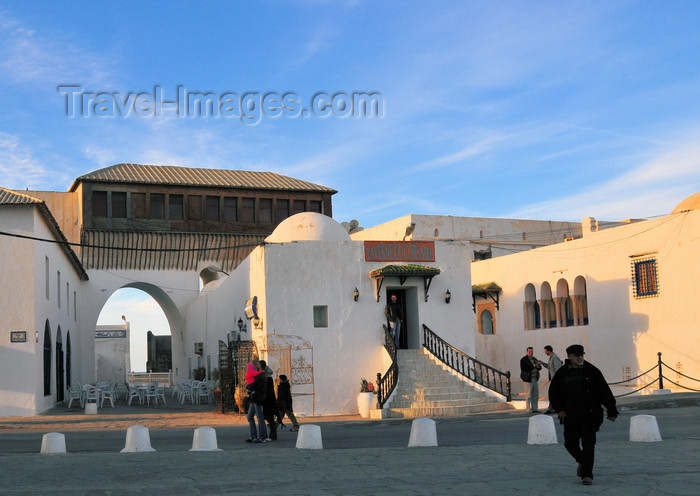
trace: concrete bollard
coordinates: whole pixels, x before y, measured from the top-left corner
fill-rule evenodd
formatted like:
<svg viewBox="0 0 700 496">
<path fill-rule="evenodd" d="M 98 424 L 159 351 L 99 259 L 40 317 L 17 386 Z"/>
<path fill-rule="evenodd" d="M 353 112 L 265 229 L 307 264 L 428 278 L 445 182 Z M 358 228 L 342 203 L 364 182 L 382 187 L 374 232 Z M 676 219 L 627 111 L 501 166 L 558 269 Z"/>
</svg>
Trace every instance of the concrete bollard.
<svg viewBox="0 0 700 496">
<path fill-rule="evenodd" d="M 632 417 L 631 418 L 630 423 L 629 440 L 633 442 L 658 442 L 662 440 L 655 416 L 647 415 L 637 415 Z"/>
<path fill-rule="evenodd" d="M 421 417 L 422 418 L 417 418 L 412 421 L 411 430 L 408 445 L 408 447 L 433 446 L 438 446 L 436 430 L 436 424 L 432 419 Z"/>
<path fill-rule="evenodd" d="M 66 453 L 65 436 L 61 433 L 53 432 L 45 434 L 42 439 L 41 449 L 40 454 L 62 454 Z"/>
<path fill-rule="evenodd" d="M 295 448 L 300 449 L 323 449 L 322 442 L 321 430 L 320 426 L 312 424 L 304 424 L 300 426 Z"/>
<path fill-rule="evenodd" d="M 558 442 L 553 418 L 546 415 L 535 415 L 529 418 L 528 439 L 526 444 L 557 444 Z"/>
<path fill-rule="evenodd" d="M 86 403 L 85 406 L 85 412 L 83 412 L 87 415 L 94 415 L 98 413 L 98 408 L 97 403 Z"/>
<path fill-rule="evenodd" d="M 205 426 L 198 428 L 194 430 L 193 441 L 192 448 L 188 451 L 223 451 L 218 448 L 216 433 L 215 429 Z"/>
<path fill-rule="evenodd" d="M 150 440 L 149 431 L 147 427 L 140 425 L 135 425 L 128 428 L 126 438 L 125 448 L 120 453 L 149 452 L 155 452 L 156 450 L 151 447 Z"/>
</svg>

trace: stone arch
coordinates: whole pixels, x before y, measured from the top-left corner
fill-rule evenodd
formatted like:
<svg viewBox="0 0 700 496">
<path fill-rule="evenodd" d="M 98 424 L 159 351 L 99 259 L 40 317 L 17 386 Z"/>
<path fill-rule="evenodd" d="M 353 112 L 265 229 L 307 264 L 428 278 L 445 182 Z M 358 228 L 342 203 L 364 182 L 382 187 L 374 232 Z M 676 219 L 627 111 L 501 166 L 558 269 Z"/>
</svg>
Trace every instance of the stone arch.
<svg viewBox="0 0 700 496">
<path fill-rule="evenodd" d="M 528 283 L 524 289 L 524 301 L 523 305 L 524 319 L 524 326 L 525 330 L 533 330 L 539 326 L 539 306 L 536 300 L 536 291 L 534 286 L 532 283 Z"/>
<path fill-rule="evenodd" d="M 573 299 L 574 321 L 574 325 L 588 325 L 587 293 L 587 287 L 585 278 L 579 274 L 574 281 Z"/>
<path fill-rule="evenodd" d="M 495 333 L 494 326 L 494 322 L 493 315 L 490 309 L 482 309 L 479 319 L 479 333 L 486 335 L 492 335 Z"/>
<path fill-rule="evenodd" d="M 540 299 L 538 302 L 541 310 L 542 328 L 548 328 L 557 327 L 556 310 L 555 302 L 553 301 L 552 290 L 549 282 L 546 281 L 541 284 L 540 291 Z"/>
<path fill-rule="evenodd" d="M 557 287 L 555 301 L 557 323 L 559 327 L 566 327 L 574 325 L 573 308 L 572 302 L 569 293 L 569 285 L 567 279 L 562 278 L 557 281 Z"/>
</svg>

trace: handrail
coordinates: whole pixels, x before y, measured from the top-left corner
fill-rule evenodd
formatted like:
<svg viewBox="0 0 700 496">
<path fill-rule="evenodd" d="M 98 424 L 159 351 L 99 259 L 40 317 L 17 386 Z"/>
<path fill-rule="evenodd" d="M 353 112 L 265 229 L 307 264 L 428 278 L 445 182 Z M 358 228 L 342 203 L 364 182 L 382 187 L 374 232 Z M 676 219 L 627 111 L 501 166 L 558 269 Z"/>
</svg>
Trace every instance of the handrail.
<svg viewBox="0 0 700 496">
<path fill-rule="evenodd" d="M 673 381 L 664 375 L 663 367 L 664 365 L 673 372 L 677 374 L 693 381 L 700 382 L 700 380 L 684 374 L 679 371 L 674 369 L 664 362 L 662 360 L 662 352 L 657 352 L 658 360 L 657 364 L 647 371 L 632 378 L 616 382 L 608 383 L 608 385 L 613 385 L 618 386 L 628 382 L 635 381 L 641 377 L 646 375 L 658 369 L 658 375 L 654 380 L 635 390 L 624 394 L 617 395 L 614 397 L 624 397 L 638 392 L 658 382 L 658 389 L 664 389 L 663 383 L 664 379 L 676 386 L 683 389 L 695 392 L 700 392 L 700 390 L 687 387 Z M 637 387 L 637 385 L 631 386 L 624 385 L 623 387 Z"/>
<path fill-rule="evenodd" d="M 390 357 L 392 362 L 389 368 L 382 378 L 381 373 L 377 373 L 377 396 L 378 408 L 382 409 L 384 405 L 393 392 L 398 381 L 399 371 L 397 363 L 397 353 L 394 341 L 386 325 L 383 325 L 384 335 L 384 346 Z"/>
<path fill-rule="evenodd" d="M 512 400 L 510 371 L 503 372 L 479 361 L 469 356 L 446 342 L 425 325 L 423 325 L 424 335 L 424 341 L 423 346 L 438 359 L 449 367 L 471 380 L 482 386 L 506 397 L 507 402 Z"/>
</svg>

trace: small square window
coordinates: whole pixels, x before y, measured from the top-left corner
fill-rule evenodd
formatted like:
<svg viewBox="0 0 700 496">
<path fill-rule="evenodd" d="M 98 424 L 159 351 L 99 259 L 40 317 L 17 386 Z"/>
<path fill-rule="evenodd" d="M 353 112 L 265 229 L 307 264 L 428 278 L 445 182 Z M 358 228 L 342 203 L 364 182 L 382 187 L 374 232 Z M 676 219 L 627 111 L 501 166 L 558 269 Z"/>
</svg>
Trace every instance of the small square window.
<svg viewBox="0 0 700 496">
<path fill-rule="evenodd" d="M 170 194 L 169 197 L 169 220 L 183 220 L 184 216 L 184 195 Z"/>
<path fill-rule="evenodd" d="M 321 306 L 313 306 L 314 327 L 324 327 L 324 328 L 328 327 L 328 307 L 325 305 Z"/>
<path fill-rule="evenodd" d="M 107 217 L 107 191 L 92 191 L 92 213 L 94 217 Z"/>
<path fill-rule="evenodd" d="M 655 258 L 640 260 L 633 261 L 633 283 L 634 297 L 638 299 L 641 298 L 652 297 L 658 295 L 659 291 L 658 285 L 657 262 Z"/>
<path fill-rule="evenodd" d="M 220 221 L 220 198 L 217 196 L 206 196 L 206 221 Z"/>
<path fill-rule="evenodd" d="M 112 218 L 127 218 L 127 213 L 126 203 L 127 197 L 126 192 L 111 192 L 112 208 Z"/>
<path fill-rule="evenodd" d="M 261 223 L 272 223 L 272 199 L 265 199 L 261 198 L 259 201 L 259 219 Z"/>
<path fill-rule="evenodd" d="M 150 194 L 150 219 L 165 219 L 165 194 Z"/>
</svg>

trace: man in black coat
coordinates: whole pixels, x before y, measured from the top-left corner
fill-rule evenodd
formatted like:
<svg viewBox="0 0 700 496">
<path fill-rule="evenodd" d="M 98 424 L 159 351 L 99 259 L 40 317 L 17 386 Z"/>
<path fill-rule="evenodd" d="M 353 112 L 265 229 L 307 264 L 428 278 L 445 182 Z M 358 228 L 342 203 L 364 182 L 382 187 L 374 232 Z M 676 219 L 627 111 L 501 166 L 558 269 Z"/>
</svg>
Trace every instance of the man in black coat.
<svg viewBox="0 0 700 496">
<path fill-rule="evenodd" d="M 526 355 L 522 357 L 520 361 L 521 379 L 528 385 L 528 389 L 526 403 L 526 409 L 533 413 L 539 413 L 539 387 L 538 382 L 540 375 L 541 366 L 539 361 L 533 355 L 534 352 L 532 347 L 527 347 L 526 351 Z"/>
<path fill-rule="evenodd" d="M 276 398 L 273 377 L 274 373 L 272 369 L 268 366 L 264 360 L 259 360 L 260 370 L 264 371 L 260 374 L 266 377 L 266 392 L 263 405 L 263 411 L 264 417 L 268 424 L 269 432 L 269 437 L 272 441 L 277 439 L 277 424 L 275 419 L 277 414 Z"/>
<path fill-rule="evenodd" d="M 245 441 L 259 443 L 270 441 L 265 424 L 263 406 L 267 391 L 267 375 L 263 372 L 255 376 L 254 381 L 246 386 L 250 393 L 250 404 L 247 416 L 250 429 L 250 438 Z M 258 426 L 256 432 L 255 418 L 257 415 Z"/>
<path fill-rule="evenodd" d="M 578 463 L 577 475 L 582 478 L 583 485 L 592 485 L 596 434 L 603 422 L 603 405 L 607 411 L 607 418 L 614 422 L 619 414 L 616 408 L 616 401 L 600 370 L 583 359 L 584 351 L 583 346 L 576 344 L 566 348 L 567 359 L 552 379 L 549 390 L 550 406 L 557 412 L 560 422 L 564 424 L 565 448 Z"/>
</svg>

